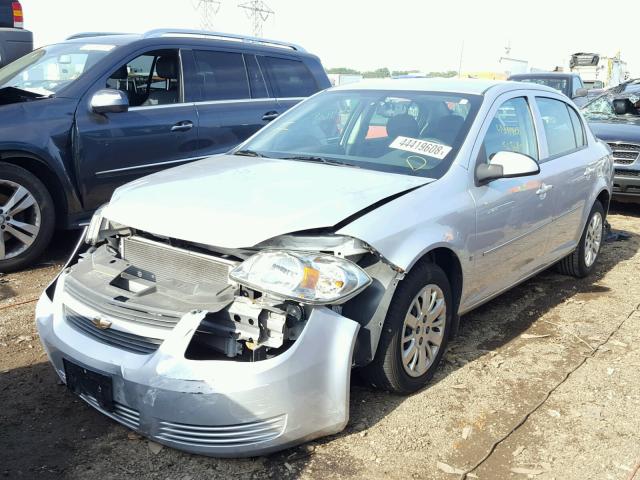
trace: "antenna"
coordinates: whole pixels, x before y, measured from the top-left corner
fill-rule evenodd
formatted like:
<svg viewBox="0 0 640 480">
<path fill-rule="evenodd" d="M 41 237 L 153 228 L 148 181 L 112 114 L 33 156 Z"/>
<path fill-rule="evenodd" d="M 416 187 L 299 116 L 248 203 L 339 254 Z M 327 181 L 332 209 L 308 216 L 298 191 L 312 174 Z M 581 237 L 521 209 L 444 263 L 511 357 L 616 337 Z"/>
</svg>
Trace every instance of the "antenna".
<svg viewBox="0 0 640 480">
<path fill-rule="evenodd" d="M 214 22 L 214 18 L 219 12 L 222 4 L 222 0 L 192 0 L 193 8 L 200 12 L 201 24 L 201 28 L 204 30 L 213 30 Z"/>
<path fill-rule="evenodd" d="M 251 0 L 244 3 L 239 4 L 238 7 L 246 10 L 247 16 L 252 20 L 253 26 L 253 35 L 256 37 L 262 37 L 263 25 L 269 17 L 276 13 L 262 0 Z"/>
</svg>

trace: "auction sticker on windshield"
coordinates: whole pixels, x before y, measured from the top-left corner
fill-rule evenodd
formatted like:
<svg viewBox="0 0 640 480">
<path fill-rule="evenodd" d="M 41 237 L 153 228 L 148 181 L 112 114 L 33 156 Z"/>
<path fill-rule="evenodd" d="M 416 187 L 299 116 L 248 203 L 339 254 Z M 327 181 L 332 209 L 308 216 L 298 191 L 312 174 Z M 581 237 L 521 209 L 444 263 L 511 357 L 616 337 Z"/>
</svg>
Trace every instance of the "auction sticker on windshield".
<svg viewBox="0 0 640 480">
<path fill-rule="evenodd" d="M 403 136 L 399 136 L 391 143 L 390 148 L 402 150 L 414 153 L 422 154 L 436 158 L 441 160 L 445 158 L 448 153 L 452 150 L 452 147 L 434 142 L 427 141 Z"/>
</svg>

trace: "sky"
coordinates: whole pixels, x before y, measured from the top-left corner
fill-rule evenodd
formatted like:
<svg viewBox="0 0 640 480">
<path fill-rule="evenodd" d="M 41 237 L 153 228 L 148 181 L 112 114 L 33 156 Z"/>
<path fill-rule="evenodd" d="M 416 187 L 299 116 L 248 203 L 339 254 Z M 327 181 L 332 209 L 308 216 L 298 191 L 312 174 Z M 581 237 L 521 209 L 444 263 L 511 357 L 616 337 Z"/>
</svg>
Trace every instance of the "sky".
<svg viewBox="0 0 640 480">
<path fill-rule="evenodd" d="M 602 3 L 591 0 L 334 0 L 265 0 L 275 13 L 263 25 L 263 37 L 295 42 L 320 57 L 325 67 L 349 67 L 364 71 L 387 66 L 391 70 L 445 71 L 458 69 L 462 54 L 462 71 L 498 71 L 498 59 L 505 54 L 505 47 L 510 46 L 510 57 L 528 61 L 531 67 L 546 69 L 567 65 L 571 54 L 577 52 L 594 52 L 613 57 L 619 50 L 634 76 L 640 76 L 640 55 L 634 23 L 616 22 L 614 12 L 610 10 L 601 11 Z M 37 46 L 58 42 L 73 33 L 84 31 L 114 31 L 141 32 L 160 27 L 201 28 L 201 17 L 196 8 L 198 0 L 21 0 L 25 16 L 25 27 L 33 31 Z M 220 10 L 213 20 L 213 30 L 252 35 L 252 22 L 238 5 L 247 0 L 221 0 Z M 640 18 L 640 0 L 617 0 L 615 9 L 629 19 Z M 610 17 L 609 28 L 602 21 Z"/>
</svg>

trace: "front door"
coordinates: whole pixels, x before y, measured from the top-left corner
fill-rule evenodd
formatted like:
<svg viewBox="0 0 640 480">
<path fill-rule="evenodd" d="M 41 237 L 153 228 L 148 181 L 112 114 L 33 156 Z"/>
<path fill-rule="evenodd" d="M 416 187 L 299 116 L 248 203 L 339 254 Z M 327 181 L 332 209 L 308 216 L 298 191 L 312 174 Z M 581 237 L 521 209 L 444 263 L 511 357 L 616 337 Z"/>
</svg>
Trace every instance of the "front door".
<svg viewBox="0 0 640 480">
<path fill-rule="evenodd" d="M 147 52 L 130 60 L 109 74 L 108 78 L 101 80 L 80 104 L 77 113 L 77 150 L 75 155 L 79 174 L 78 182 L 85 209 L 92 210 L 109 200 L 112 192 L 115 188 L 138 177 L 194 159 L 198 154 L 198 119 L 194 103 L 185 103 L 179 51 L 170 49 Z M 111 88 L 123 90 L 129 98 L 130 106 L 129 111 L 121 113 L 99 114 L 92 112 L 89 106 L 91 95 L 100 88 Z"/>
<path fill-rule="evenodd" d="M 474 279 L 470 302 L 479 301 L 503 290 L 542 266 L 547 255 L 547 243 L 553 212 L 553 192 L 549 187 L 546 169 L 542 165 L 540 174 L 519 178 L 501 179 L 473 188 L 471 192 L 475 200 L 477 233 L 472 250 L 475 256 Z M 539 161 L 539 145 L 528 97 L 509 98 L 499 105 L 487 129 L 478 157 L 478 162 L 486 162 L 498 151 L 512 151 L 525 154 Z"/>
</svg>

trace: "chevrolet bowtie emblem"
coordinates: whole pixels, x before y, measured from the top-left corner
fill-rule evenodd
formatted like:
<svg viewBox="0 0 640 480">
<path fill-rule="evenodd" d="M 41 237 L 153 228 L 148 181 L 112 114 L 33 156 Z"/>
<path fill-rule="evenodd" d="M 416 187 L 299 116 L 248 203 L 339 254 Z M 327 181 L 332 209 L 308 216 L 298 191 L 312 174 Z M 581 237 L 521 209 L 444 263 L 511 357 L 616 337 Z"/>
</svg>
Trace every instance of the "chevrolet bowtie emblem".
<svg viewBox="0 0 640 480">
<path fill-rule="evenodd" d="M 98 328 L 102 330 L 105 330 L 111 327 L 112 323 L 113 322 L 104 319 L 100 317 L 95 317 L 90 321 Z"/>
</svg>

